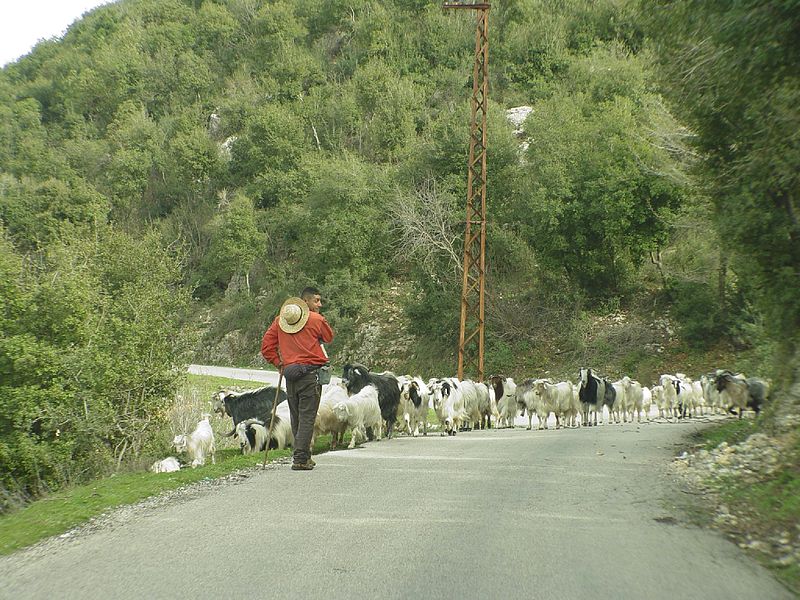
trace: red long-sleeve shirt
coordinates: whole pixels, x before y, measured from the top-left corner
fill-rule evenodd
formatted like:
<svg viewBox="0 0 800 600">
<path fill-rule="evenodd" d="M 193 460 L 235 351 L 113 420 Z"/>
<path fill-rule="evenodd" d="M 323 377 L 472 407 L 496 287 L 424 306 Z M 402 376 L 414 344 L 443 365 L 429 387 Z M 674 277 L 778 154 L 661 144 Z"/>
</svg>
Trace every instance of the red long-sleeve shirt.
<svg viewBox="0 0 800 600">
<path fill-rule="evenodd" d="M 266 360 L 276 366 L 293 364 L 322 365 L 328 362 L 328 358 L 324 354 L 319 342 L 330 343 L 334 337 L 333 331 L 325 318 L 320 314 L 312 311 L 304 328 L 293 334 L 286 333 L 279 328 L 279 317 L 275 318 L 263 336 L 261 348 L 261 354 Z"/>
</svg>

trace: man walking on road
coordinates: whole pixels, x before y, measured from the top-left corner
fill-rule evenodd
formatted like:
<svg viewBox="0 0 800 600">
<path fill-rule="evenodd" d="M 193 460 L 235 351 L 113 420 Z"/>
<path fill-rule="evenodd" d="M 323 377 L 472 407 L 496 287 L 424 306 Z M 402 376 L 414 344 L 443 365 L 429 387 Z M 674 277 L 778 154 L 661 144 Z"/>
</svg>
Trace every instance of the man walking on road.
<svg viewBox="0 0 800 600">
<path fill-rule="evenodd" d="M 300 298 L 294 297 L 285 301 L 278 315 L 268 328 L 262 340 L 261 353 L 265 359 L 279 368 L 285 377 L 294 443 L 292 470 L 312 470 L 315 464 L 311 456 L 310 444 L 321 394 L 320 368 L 329 361 L 321 343 L 330 343 L 335 335 L 326 319 L 319 312 L 322 305 L 320 291 L 313 287 L 307 287 L 302 292 Z"/>
</svg>

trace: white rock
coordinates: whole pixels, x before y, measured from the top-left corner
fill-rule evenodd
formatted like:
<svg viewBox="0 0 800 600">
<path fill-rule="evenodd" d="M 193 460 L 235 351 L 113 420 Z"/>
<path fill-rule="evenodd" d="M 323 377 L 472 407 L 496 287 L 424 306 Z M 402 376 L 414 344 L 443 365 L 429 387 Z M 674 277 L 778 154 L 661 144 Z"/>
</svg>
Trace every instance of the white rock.
<svg viewBox="0 0 800 600">
<path fill-rule="evenodd" d="M 506 118 L 514 127 L 518 131 L 522 131 L 522 126 L 524 122 L 533 110 L 532 106 L 521 106 L 512 108 L 506 110 Z"/>
</svg>

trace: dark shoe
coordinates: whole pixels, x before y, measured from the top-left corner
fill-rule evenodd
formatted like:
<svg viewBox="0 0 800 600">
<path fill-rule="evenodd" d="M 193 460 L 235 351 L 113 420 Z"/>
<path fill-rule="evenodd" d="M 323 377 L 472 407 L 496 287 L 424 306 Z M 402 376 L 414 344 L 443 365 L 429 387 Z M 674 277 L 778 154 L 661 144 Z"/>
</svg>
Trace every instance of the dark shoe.
<svg viewBox="0 0 800 600">
<path fill-rule="evenodd" d="M 291 467 L 292 470 L 299 470 L 308 471 L 313 470 L 314 466 L 311 462 L 307 462 L 305 463 L 293 463 Z"/>
</svg>

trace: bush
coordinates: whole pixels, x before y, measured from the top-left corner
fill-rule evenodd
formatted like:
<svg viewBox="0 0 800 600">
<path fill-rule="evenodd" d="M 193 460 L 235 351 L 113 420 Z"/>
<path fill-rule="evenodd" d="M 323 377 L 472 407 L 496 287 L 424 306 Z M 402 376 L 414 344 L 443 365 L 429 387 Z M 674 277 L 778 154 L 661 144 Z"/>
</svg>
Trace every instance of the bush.
<svg viewBox="0 0 800 600">
<path fill-rule="evenodd" d="M 682 336 L 688 343 L 704 348 L 712 346 L 718 339 L 726 333 L 721 321 L 721 313 L 716 293 L 708 284 L 688 281 L 672 283 L 670 290 L 673 301 L 671 311 L 673 316 L 679 324 Z"/>
<path fill-rule="evenodd" d="M 189 295 L 178 283 L 181 276 L 181 258 L 165 252 L 154 234 L 139 239 L 108 229 L 99 232 L 95 240 L 56 244 L 36 263 L 11 262 L 11 285 L 0 288 L 0 303 L 15 307 L 15 319 L 0 319 L 0 431 L 3 441 L 0 453 L 0 486 L 8 490 L 6 496 L 35 496 L 68 483 L 84 481 L 118 467 L 123 460 L 139 455 L 149 435 L 164 418 L 164 398 L 171 396 L 182 377 L 187 334 L 181 329 Z"/>
</svg>

